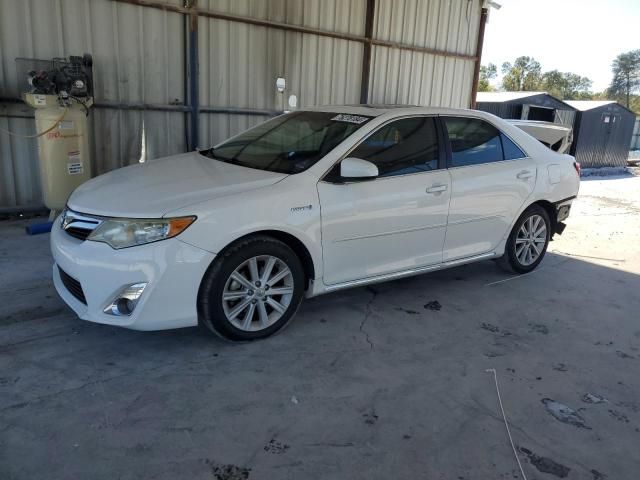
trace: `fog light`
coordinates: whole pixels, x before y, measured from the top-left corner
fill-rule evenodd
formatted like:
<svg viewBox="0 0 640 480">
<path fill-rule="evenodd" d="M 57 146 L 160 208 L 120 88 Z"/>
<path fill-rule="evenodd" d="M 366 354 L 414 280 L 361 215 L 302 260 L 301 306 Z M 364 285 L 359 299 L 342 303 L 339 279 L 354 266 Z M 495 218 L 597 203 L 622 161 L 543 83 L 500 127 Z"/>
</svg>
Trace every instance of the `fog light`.
<svg viewBox="0 0 640 480">
<path fill-rule="evenodd" d="M 129 286 L 122 290 L 113 300 L 111 304 L 104 309 L 104 313 L 116 316 L 128 316 L 132 314 L 137 305 L 138 301 L 142 294 L 147 284 L 148 283 L 138 283 Z"/>
</svg>

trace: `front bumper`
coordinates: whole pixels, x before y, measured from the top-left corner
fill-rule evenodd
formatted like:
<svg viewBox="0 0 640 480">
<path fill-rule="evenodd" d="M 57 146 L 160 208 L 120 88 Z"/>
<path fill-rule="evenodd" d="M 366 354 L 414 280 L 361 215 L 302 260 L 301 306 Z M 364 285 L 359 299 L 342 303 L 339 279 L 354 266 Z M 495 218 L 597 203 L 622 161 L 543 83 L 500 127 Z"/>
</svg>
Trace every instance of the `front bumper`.
<svg viewBox="0 0 640 480">
<path fill-rule="evenodd" d="M 51 248 L 54 260 L 53 277 L 55 287 L 61 297 L 77 314 L 81 319 L 138 330 L 158 330 L 185 327 L 197 325 L 197 295 L 202 278 L 216 255 L 173 238 L 150 244 L 118 250 L 113 249 L 105 243 L 77 240 L 60 229 L 60 222 L 56 219 L 51 232 Z M 133 313 L 129 316 L 115 316 L 102 312 L 121 290 L 129 285 L 146 281 L 146 287 Z M 72 295 L 61 279 L 59 268 L 80 283 L 86 300 L 85 304 Z"/>
</svg>

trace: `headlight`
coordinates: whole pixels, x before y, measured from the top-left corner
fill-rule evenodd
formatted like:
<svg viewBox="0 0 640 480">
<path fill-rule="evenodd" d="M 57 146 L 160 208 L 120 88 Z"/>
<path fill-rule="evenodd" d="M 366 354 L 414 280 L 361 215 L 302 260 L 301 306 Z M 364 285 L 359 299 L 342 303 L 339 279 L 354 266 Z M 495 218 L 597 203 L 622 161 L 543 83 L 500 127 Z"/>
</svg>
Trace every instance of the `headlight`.
<svg viewBox="0 0 640 480">
<path fill-rule="evenodd" d="M 108 243 L 113 249 L 120 249 L 154 242 L 174 237 L 182 232 L 191 224 L 195 221 L 196 217 L 185 217 L 161 219 L 105 219 L 89 236 L 86 240 Z"/>
</svg>

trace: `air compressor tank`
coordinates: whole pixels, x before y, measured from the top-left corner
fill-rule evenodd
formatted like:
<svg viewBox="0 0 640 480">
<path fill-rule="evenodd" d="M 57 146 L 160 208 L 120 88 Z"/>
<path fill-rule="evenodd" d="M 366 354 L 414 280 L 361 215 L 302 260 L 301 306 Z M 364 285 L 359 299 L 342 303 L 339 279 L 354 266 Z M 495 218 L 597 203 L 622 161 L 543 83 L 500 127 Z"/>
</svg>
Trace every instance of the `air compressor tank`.
<svg viewBox="0 0 640 480">
<path fill-rule="evenodd" d="M 63 210 L 70 195 L 74 189 L 91 178 L 91 166 L 88 135 L 87 112 L 92 103 L 91 98 L 87 98 L 83 103 L 71 102 L 66 106 L 61 105 L 57 95 L 25 94 L 25 102 L 35 109 L 36 131 L 41 132 L 46 132 L 38 137 L 39 164 L 44 204 L 54 213 Z"/>
</svg>

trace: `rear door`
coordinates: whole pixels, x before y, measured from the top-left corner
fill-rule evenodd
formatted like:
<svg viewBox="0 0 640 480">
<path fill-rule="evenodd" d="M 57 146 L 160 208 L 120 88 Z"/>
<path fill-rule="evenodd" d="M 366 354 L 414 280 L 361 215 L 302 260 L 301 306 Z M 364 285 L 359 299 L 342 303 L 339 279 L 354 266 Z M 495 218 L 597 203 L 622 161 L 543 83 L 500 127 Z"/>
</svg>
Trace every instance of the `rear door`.
<svg viewBox="0 0 640 480">
<path fill-rule="evenodd" d="M 370 161 L 379 168 L 379 177 L 361 181 L 344 181 L 339 175 L 339 164 L 317 185 L 321 205 L 324 282 L 329 285 L 398 272 L 441 263 L 450 193 L 450 178 L 444 162 L 444 153 L 435 117 L 408 117 L 394 120 L 382 126 L 356 147 L 348 156 Z"/>
<path fill-rule="evenodd" d="M 484 254 L 494 250 L 508 231 L 517 214 L 533 190 L 536 179 L 536 164 L 508 137 L 491 124 L 481 119 L 464 117 L 442 117 L 449 145 L 449 171 L 451 176 L 452 188 L 446 237 L 442 260 L 447 261 Z"/>
</svg>

